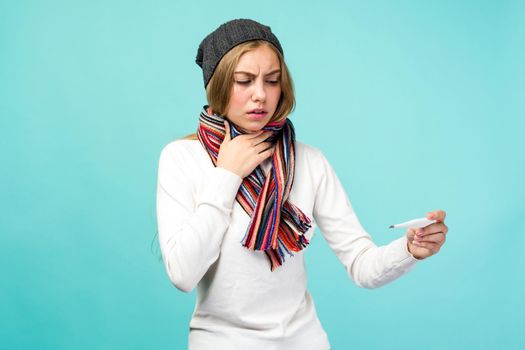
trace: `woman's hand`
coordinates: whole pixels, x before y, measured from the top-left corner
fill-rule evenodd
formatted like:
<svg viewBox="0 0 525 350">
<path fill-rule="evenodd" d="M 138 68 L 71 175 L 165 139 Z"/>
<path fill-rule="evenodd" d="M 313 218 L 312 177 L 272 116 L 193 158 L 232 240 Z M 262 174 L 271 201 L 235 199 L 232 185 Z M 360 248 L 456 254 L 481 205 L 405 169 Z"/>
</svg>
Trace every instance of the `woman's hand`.
<svg viewBox="0 0 525 350">
<path fill-rule="evenodd" d="M 243 178 L 249 175 L 259 164 L 272 155 L 275 147 L 271 142 L 263 142 L 272 135 L 272 131 L 267 131 L 261 130 L 255 133 L 239 135 L 232 140 L 230 136 L 230 127 L 228 121 L 225 120 L 225 137 L 220 147 L 217 162 L 217 166 L 228 170 L 238 175 Z"/>
<path fill-rule="evenodd" d="M 444 210 L 437 210 L 427 214 L 425 218 L 432 220 L 436 220 L 437 222 L 423 228 L 413 229 L 407 229 L 408 250 L 414 257 L 421 260 L 437 253 L 445 242 L 448 229 L 444 222 L 446 214 Z"/>
</svg>

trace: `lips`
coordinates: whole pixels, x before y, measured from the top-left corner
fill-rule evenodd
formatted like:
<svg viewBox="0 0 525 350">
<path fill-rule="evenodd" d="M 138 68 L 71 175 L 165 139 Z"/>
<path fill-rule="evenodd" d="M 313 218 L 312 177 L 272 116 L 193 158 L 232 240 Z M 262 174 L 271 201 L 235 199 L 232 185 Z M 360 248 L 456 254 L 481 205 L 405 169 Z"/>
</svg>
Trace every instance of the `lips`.
<svg viewBox="0 0 525 350">
<path fill-rule="evenodd" d="M 261 108 L 256 108 L 258 109 L 254 109 L 248 112 L 248 113 L 252 114 L 250 113 L 260 114 L 267 113 L 267 111 Z"/>
<path fill-rule="evenodd" d="M 261 108 L 257 108 L 250 111 L 246 114 L 252 119 L 255 120 L 259 120 L 263 119 L 267 116 L 268 112 L 265 110 Z"/>
</svg>

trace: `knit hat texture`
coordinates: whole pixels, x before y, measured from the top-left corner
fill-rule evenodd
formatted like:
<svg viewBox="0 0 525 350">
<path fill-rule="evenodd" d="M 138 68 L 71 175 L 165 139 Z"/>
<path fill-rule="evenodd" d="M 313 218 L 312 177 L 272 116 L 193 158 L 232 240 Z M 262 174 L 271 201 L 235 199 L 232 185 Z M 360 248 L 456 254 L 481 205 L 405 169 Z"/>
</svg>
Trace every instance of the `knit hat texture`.
<svg viewBox="0 0 525 350">
<path fill-rule="evenodd" d="M 272 32 L 270 27 L 259 23 L 250 19 L 235 19 L 222 24 L 215 30 L 206 36 L 202 41 L 199 46 L 195 62 L 203 69 L 204 86 L 206 88 L 218 64 L 224 55 L 235 46 L 244 42 L 252 40 L 264 40 L 274 45 L 280 52 L 284 56 L 283 50 L 278 39 Z"/>
</svg>

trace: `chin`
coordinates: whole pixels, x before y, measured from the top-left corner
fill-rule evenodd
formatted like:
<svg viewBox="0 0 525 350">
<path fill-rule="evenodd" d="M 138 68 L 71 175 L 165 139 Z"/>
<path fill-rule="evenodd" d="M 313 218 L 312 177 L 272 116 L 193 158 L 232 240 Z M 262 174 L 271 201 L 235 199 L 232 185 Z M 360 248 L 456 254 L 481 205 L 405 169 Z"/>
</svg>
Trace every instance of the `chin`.
<svg viewBox="0 0 525 350">
<path fill-rule="evenodd" d="M 241 126 L 243 129 L 251 133 L 254 133 L 260 131 L 269 121 L 270 120 L 266 120 L 264 121 L 253 121 L 249 122 L 244 125 Z"/>
<path fill-rule="evenodd" d="M 259 127 L 261 128 L 252 128 L 254 127 L 244 128 L 244 130 L 245 130 L 249 133 L 255 133 L 261 130 L 263 126 Z"/>
</svg>

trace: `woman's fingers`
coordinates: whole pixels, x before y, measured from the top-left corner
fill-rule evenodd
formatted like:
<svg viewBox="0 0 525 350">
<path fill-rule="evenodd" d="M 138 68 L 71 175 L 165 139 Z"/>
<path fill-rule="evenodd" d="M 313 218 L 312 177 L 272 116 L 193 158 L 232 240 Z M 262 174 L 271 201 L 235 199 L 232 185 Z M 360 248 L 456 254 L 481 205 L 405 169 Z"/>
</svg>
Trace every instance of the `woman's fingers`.
<svg viewBox="0 0 525 350">
<path fill-rule="evenodd" d="M 446 235 L 443 233 L 433 233 L 435 234 L 430 234 L 424 237 L 419 238 L 415 235 L 414 239 L 416 242 L 435 243 L 442 244 L 444 243 L 446 239 Z"/>
<path fill-rule="evenodd" d="M 413 240 L 415 236 L 416 232 L 416 229 L 412 228 L 408 228 L 407 231 L 407 237 L 409 240 Z"/>
<path fill-rule="evenodd" d="M 273 132 L 269 131 L 262 130 L 262 129 L 254 133 L 242 134 L 236 137 L 239 141 L 248 141 L 248 145 L 255 146 L 269 138 L 272 134 L 272 133 Z"/>
<path fill-rule="evenodd" d="M 434 211 L 427 213 L 427 218 L 430 220 L 436 220 L 439 222 L 440 222 L 444 221 L 446 216 L 446 212 L 442 210 L 438 210 Z"/>
<path fill-rule="evenodd" d="M 437 243 L 429 242 L 419 242 L 415 241 L 411 243 L 416 247 L 428 249 L 432 254 L 433 255 L 439 252 L 440 248 L 441 248 L 441 244 Z M 425 257 L 427 257 L 429 256 L 427 253 Z"/>
<path fill-rule="evenodd" d="M 258 156 L 263 160 L 271 156 L 273 153 L 275 146 L 273 146 L 260 153 L 259 154 Z"/>
<path fill-rule="evenodd" d="M 239 135 L 232 140 L 230 133 L 231 127 L 230 122 L 224 119 L 224 128 L 225 134 L 217 159 L 217 166 L 224 168 L 233 172 L 244 178 L 250 174 L 260 163 L 273 154 L 274 148 L 271 142 L 265 141 L 272 135 L 271 131 L 262 130 L 252 133 Z"/>
<path fill-rule="evenodd" d="M 423 228 L 411 229 L 407 229 L 407 235 L 409 251 L 418 259 L 424 258 L 438 253 L 445 242 L 448 229 L 447 225 L 444 222 L 446 214 L 443 210 L 436 210 L 438 211 L 429 212 L 426 217 L 431 220 L 436 220 L 436 222 Z"/>
<path fill-rule="evenodd" d="M 265 150 L 270 148 L 274 145 L 270 142 L 262 142 L 254 146 L 254 149 L 256 153 L 260 153 Z"/>
<path fill-rule="evenodd" d="M 425 237 L 427 235 L 440 232 L 445 234 L 448 232 L 448 228 L 445 224 L 441 222 L 437 222 L 437 223 L 432 224 L 422 228 L 417 229 L 416 231 L 416 235 L 421 237 Z"/>
<path fill-rule="evenodd" d="M 223 142 L 227 141 L 225 142 L 231 141 L 230 130 L 229 122 L 225 119 L 224 121 L 225 129 L 225 136 Z"/>
<path fill-rule="evenodd" d="M 272 134 L 272 132 L 268 131 L 263 131 L 263 132 L 257 135 L 250 140 L 253 142 L 253 145 L 256 145 L 264 141 L 269 138 Z"/>
<path fill-rule="evenodd" d="M 258 131 L 253 133 L 245 134 L 239 136 L 241 137 L 245 137 L 249 140 L 255 141 L 256 140 L 266 133 L 266 131 L 261 129 L 261 130 Z"/>
</svg>

